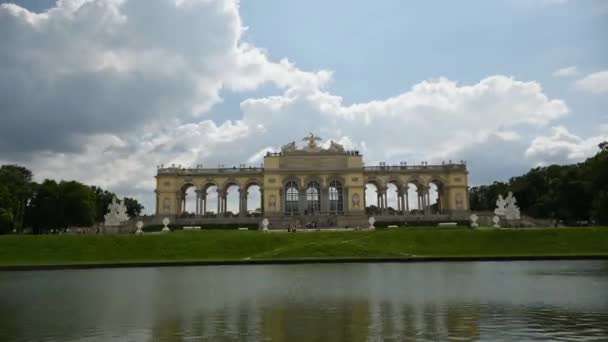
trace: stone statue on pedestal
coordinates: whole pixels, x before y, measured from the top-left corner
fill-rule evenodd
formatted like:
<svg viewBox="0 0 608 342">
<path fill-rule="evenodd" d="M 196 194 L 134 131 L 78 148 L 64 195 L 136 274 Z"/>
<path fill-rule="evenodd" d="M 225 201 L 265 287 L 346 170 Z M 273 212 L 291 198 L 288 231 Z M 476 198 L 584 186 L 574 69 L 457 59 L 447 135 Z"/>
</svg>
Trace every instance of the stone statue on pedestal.
<svg viewBox="0 0 608 342">
<path fill-rule="evenodd" d="M 520 210 L 516 203 L 516 198 L 514 197 L 512 192 L 508 192 L 508 196 L 504 199 L 502 195 L 498 195 L 498 198 L 496 202 L 497 207 L 494 211 L 495 215 L 500 216 L 504 216 L 508 220 L 520 220 Z"/>
<path fill-rule="evenodd" d="M 104 226 L 119 226 L 123 223 L 129 220 L 126 207 L 124 203 L 118 203 L 117 199 L 114 197 L 108 207 L 109 212 L 104 215 Z"/>
</svg>

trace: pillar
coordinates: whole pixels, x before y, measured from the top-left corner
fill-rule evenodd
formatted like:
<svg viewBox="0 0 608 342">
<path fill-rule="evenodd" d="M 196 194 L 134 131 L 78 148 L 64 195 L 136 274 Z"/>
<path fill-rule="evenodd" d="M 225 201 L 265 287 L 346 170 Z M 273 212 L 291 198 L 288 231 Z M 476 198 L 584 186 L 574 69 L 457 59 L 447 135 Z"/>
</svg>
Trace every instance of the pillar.
<svg viewBox="0 0 608 342">
<path fill-rule="evenodd" d="M 220 189 L 218 187 L 217 192 L 217 214 L 219 214 L 221 213 L 222 203 L 222 197 L 221 193 L 222 193 Z"/>
<path fill-rule="evenodd" d="M 329 187 L 325 187 L 324 189 L 323 186 L 320 190 L 320 210 L 322 213 L 326 213 L 330 211 L 329 200 Z"/>
<path fill-rule="evenodd" d="M 263 215 L 264 212 L 264 194 L 263 189 L 260 185 L 259 189 L 260 193 L 260 208 Z M 279 202 L 280 204 L 280 201 Z"/>
</svg>

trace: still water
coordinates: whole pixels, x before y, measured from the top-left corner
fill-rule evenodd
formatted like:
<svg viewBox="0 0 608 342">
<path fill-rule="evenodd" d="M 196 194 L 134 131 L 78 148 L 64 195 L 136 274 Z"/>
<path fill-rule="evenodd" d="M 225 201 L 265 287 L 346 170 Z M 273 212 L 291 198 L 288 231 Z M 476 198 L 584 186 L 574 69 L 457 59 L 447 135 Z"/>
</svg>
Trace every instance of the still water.
<svg viewBox="0 0 608 342">
<path fill-rule="evenodd" d="M 110 269 L 19 272 L 0 272 L 0 341 L 329 341 L 414 341 L 537 341 L 608 341 L 608 261 L 537 261 L 533 262 L 500 262 L 280 265 Z"/>
</svg>

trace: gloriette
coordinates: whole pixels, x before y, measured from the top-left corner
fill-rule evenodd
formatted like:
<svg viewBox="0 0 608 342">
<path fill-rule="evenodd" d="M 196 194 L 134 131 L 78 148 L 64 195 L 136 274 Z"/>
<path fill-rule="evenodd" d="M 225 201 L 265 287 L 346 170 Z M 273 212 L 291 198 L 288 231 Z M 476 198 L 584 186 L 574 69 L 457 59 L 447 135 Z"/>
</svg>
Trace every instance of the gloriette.
<svg viewBox="0 0 608 342">
<path fill-rule="evenodd" d="M 365 166 L 360 151 L 346 151 L 342 145 L 332 142 L 327 149 L 316 144 L 321 139 L 311 134 L 304 138 L 306 145 L 299 149 L 295 141 L 283 146 L 281 152 L 266 154 L 262 167 L 231 167 L 203 168 L 159 167 L 156 178 L 156 217 L 188 218 L 190 223 L 203 223 L 207 220 L 229 220 L 233 222 L 259 222 L 262 218 L 268 218 L 271 228 L 284 228 L 287 224 L 313 222 L 316 226 L 351 227 L 367 227 L 370 214 L 365 208 L 373 204 L 376 221 L 427 221 L 467 220 L 469 212 L 468 185 L 468 172 L 464 162 L 456 163 L 449 162 L 438 165 L 408 165 L 404 163 L 392 166 L 383 163 L 378 166 Z M 227 215 L 227 194 L 230 187 L 238 187 L 239 215 Z M 247 194 L 251 186 L 259 186 L 261 201 L 260 210 L 252 213 L 247 206 Z M 196 199 L 195 210 L 189 215 L 184 215 L 186 208 L 186 190 L 195 187 Z M 376 203 L 366 203 L 365 189 L 367 184 L 374 184 Z M 389 187 L 395 191 L 396 206 L 389 208 L 387 191 Z M 217 203 L 206 203 L 211 190 L 217 193 Z M 432 186 L 437 191 L 436 202 L 432 204 L 429 190 Z M 416 199 L 412 199 L 412 192 L 413 188 Z M 416 203 L 414 210 L 409 203 Z"/>
</svg>

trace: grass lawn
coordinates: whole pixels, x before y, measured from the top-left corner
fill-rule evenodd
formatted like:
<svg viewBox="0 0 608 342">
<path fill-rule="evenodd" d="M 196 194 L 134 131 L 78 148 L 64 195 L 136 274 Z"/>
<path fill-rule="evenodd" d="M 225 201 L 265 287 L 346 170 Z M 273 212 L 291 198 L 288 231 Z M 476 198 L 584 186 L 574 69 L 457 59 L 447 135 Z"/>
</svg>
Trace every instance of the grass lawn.
<svg viewBox="0 0 608 342">
<path fill-rule="evenodd" d="M 498 230 L 491 229 L 475 230 L 464 228 L 434 228 L 388 229 L 374 231 L 273 233 L 250 231 L 217 230 L 186 232 L 182 231 L 169 234 L 80 236 L 72 235 L 19 236 L 15 235 L 0 236 L 0 266 L 21 265 L 80 264 L 146 262 L 290 259 L 317 258 L 382 258 L 435 257 L 495 257 L 518 256 L 565 256 L 608 255 L 608 228 L 577 228 Z"/>
</svg>

